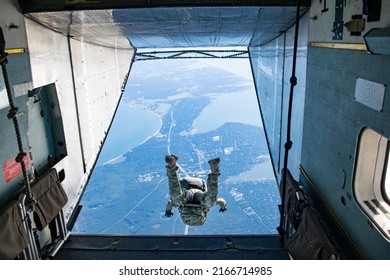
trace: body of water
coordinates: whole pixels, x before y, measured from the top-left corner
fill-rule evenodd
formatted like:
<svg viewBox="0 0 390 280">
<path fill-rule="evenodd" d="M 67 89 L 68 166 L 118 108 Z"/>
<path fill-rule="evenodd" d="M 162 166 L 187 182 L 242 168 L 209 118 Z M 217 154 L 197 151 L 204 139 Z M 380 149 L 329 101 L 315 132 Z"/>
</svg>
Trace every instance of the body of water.
<svg viewBox="0 0 390 280">
<path fill-rule="evenodd" d="M 249 181 L 251 180 L 255 181 L 261 179 L 270 179 L 274 180 L 276 178 L 275 177 L 272 165 L 271 160 L 268 160 L 264 162 L 255 166 L 251 169 L 244 172 L 236 176 L 229 177 L 226 182 L 233 182 L 233 183 Z"/>
<path fill-rule="evenodd" d="M 105 142 L 98 160 L 97 165 L 103 164 L 124 154 L 140 144 L 153 135 L 158 132 L 161 126 L 161 120 L 158 115 L 150 111 L 131 106 L 127 104 L 120 103 L 119 107 Z"/>
<path fill-rule="evenodd" d="M 248 90 L 243 92 L 238 92 L 223 94 L 210 104 L 206 106 L 199 116 L 194 120 L 193 127 L 197 133 L 203 133 L 215 130 L 219 127 L 228 122 L 234 122 L 247 124 L 262 127 L 261 118 L 256 97 L 254 90 Z"/>
</svg>

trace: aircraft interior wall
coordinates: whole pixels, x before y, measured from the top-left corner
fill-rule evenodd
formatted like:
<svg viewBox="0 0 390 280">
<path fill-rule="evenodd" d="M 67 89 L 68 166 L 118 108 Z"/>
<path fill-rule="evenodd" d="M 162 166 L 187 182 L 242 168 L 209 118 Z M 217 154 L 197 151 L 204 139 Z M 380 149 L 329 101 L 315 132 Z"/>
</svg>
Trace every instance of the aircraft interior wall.
<svg viewBox="0 0 390 280">
<path fill-rule="evenodd" d="M 256 90 L 265 129 L 267 139 L 276 177 L 279 182 L 280 182 L 284 159 L 284 145 L 286 141 L 286 130 L 287 114 L 290 91 L 290 79 L 292 71 L 292 61 L 294 41 L 294 26 L 272 41 L 259 47 L 253 46 L 249 47 L 250 59 Z M 295 178 L 298 178 L 302 140 L 303 113 L 304 109 L 305 97 L 308 29 L 308 24 L 309 18 L 307 13 L 301 19 L 300 23 L 296 75 L 298 81 L 294 90 L 292 120 L 291 139 L 294 147 L 290 150 L 289 163 L 288 167 Z"/>
<path fill-rule="evenodd" d="M 89 175 L 93 168 L 101 146 L 107 134 L 127 79 L 134 52 L 127 39 L 116 34 L 116 42 L 126 43 L 128 48 L 107 47 L 91 43 L 91 35 L 86 42 L 80 38 L 72 37 L 54 31 L 21 14 L 15 7 L 12 1 L 2 1 L 0 22 L 6 42 L 6 50 L 19 50 L 18 54 L 9 54 L 7 66 L 15 104 L 22 113 L 18 118 L 23 148 L 29 154 L 25 157 L 28 177 L 37 179 L 52 167 L 62 174 L 62 184 L 68 197 L 68 203 L 64 206 L 65 221 L 68 222 L 82 193 Z M 15 130 L 11 120 L 7 118 L 9 107 L 8 101 L 2 97 L 0 110 L 2 131 L 0 152 L 3 170 L 0 182 L 0 202 L 2 207 L 12 200 L 17 199 L 24 186 L 24 177 L 21 170 L 13 167 L 19 165 L 13 160 L 18 153 Z M 2 76 L 1 90 L 2 96 L 7 96 Z M 7 28 L 14 25 L 16 28 Z"/>
<path fill-rule="evenodd" d="M 382 134 L 386 137 L 390 137 L 389 114 L 390 103 L 388 99 L 384 100 L 383 111 L 377 111 L 363 105 L 355 100 L 355 92 L 357 77 L 383 84 L 389 84 L 390 78 L 387 71 L 383 71 L 390 62 L 390 56 L 374 56 L 362 51 L 347 50 L 341 51 L 320 48 L 310 47 L 308 53 L 308 69 L 305 112 L 303 136 L 302 167 L 341 223 L 350 237 L 356 244 L 360 244 L 363 256 L 367 258 L 374 258 L 389 257 L 389 242 L 371 224 L 357 205 L 354 193 L 354 175 L 357 157 L 359 136 L 363 128 L 368 127 Z M 348 71 L 344 71 L 339 61 L 348 66 Z M 364 242 L 367 238 L 372 241 L 368 243 Z"/>
<path fill-rule="evenodd" d="M 389 258 L 389 239 L 380 231 L 388 228 L 385 221 L 381 230 L 364 212 L 362 206 L 359 206 L 355 181 L 360 151 L 369 147 L 360 147 L 360 139 L 364 128 L 370 128 L 388 139 L 390 135 L 389 116 L 390 102 L 385 98 L 380 102 L 380 95 L 388 96 L 388 85 L 390 80 L 388 65 L 390 61 L 389 55 L 373 55 L 366 51 L 363 37 L 372 29 L 388 27 L 390 23 L 389 13 L 390 5 L 383 0 L 381 6 L 365 10 L 362 3 L 347 3 L 343 9 L 343 18 L 344 24 L 357 17 L 364 19 L 365 25 L 361 32 L 351 32 L 344 26 L 342 30 L 342 39 L 334 39 L 335 34 L 331 32 L 336 12 L 332 1 L 328 1 L 329 12 L 322 12 L 324 7 L 319 2 L 313 2 L 310 12 L 310 32 L 307 59 L 306 95 L 303 128 L 303 136 L 301 166 L 301 181 L 309 191 L 334 231 L 342 240 L 341 244 L 348 244 L 349 250 L 359 258 L 376 259 Z M 338 49 L 338 43 L 347 43 L 347 49 Z M 376 202 L 378 206 L 374 205 L 371 209 L 382 209 L 383 207 Z M 368 185 L 364 188 L 368 192 L 375 187 Z M 383 171 L 377 176 L 381 179 L 387 172 Z M 315 42 L 322 42 L 324 47 L 318 47 Z M 371 170 L 370 165 L 366 165 L 364 170 Z M 375 12 L 377 18 L 369 18 Z M 383 90 L 377 92 L 374 85 Z M 388 202 L 383 202 L 384 207 L 388 207 Z M 362 101 L 360 93 L 365 96 Z"/>
</svg>

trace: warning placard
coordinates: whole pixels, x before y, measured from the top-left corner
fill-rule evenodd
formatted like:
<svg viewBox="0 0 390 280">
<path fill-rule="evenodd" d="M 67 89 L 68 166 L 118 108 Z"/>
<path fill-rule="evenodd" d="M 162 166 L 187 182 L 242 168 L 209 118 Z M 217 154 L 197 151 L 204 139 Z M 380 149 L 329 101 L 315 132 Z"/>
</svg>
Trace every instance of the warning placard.
<svg viewBox="0 0 390 280">
<path fill-rule="evenodd" d="M 20 163 L 15 161 L 15 158 L 12 158 L 4 163 L 3 168 L 4 177 L 7 183 L 11 181 L 16 178 L 16 177 L 22 173 L 22 168 Z M 27 156 L 25 156 L 24 159 L 23 159 L 27 170 L 28 167 L 29 169 L 29 160 Z"/>
</svg>

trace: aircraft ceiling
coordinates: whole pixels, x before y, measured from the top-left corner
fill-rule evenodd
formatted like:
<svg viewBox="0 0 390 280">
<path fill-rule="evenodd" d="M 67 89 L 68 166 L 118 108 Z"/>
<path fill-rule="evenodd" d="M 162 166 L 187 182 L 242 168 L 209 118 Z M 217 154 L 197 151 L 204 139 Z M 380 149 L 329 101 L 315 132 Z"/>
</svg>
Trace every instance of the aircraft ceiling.
<svg viewBox="0 0 390 280">
<path fill-rule="evenodd" d="M 107 10 L 103 9 L 97 10 L 61 11 L 50 12 L 26 13 L 27 17 L 44 25 L 49 28 L 78 40 L 101 45 L 123 48 L 169 48 L 216 47 L 257 46 L 268 42 L 277 36 L 294 22 L 297 8 L 293 6 L 240 6 L 218 7 L 178 7 L 138 8 Z M 123 40 L 124 36 L 129 40 Z"/>
</svg>

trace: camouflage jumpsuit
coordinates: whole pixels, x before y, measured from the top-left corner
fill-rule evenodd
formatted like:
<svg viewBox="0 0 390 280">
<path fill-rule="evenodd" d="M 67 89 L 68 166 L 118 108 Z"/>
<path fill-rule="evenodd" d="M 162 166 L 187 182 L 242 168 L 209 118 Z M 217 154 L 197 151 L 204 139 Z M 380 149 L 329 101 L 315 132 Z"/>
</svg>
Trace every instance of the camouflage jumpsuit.
<svg viewBox="0 0 390 280">
<path fill-rule="evenodd" d="M 176 166 L 172 168 L 167 167 L 167 174 L 169 181 L 169 187 L 170 199 L 166 207 L 166 211 L 170 213 L 173 207 L 178 207 L 187 204 L 191 204 L 196 203 L 201 205 L 203 209 L 206 213 L 209 209 L 217 204 L 223 209 L 227 208 L 226 207 L 226 201 L 222 198 L 217 198 L 218 192 L 218 178 L 219 174 L 212 173 L 208 174 L 207 185 L 207 190 L 208 191 L 204 192 L 198 189 L 192 189 L 186 190 L 181 186 L 177 172 L 178 167 Z M 192 201 L 196 197 L 196 202 Z"/>
</svg>

